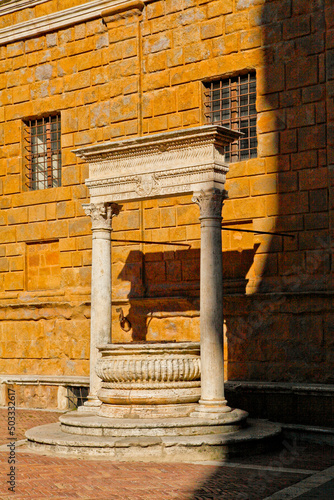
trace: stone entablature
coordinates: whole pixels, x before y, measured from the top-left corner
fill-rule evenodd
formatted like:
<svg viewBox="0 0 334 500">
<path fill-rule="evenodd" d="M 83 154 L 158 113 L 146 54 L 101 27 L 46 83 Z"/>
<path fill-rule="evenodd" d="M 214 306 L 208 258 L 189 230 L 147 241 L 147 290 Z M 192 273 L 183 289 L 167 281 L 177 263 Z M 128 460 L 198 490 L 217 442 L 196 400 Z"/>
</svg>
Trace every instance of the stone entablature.
<svg viewBox="0 0 334 500">
<path fill-rule="evenodd" d="M 89 163 L 89 179 L 85 181 L 90 191 L 92 202 L 114 202 L 131 201 L 180 194 L 189 194 L 203 190 L 214 189 L 223 189 L 228 168 L 224 158 L 224 147 L 241 135 L 239 133 L 218 125 L 209 125 L 178 131 L 174 131 L 115 142 L 110 142 L 77 150 L 74 152 Z"/>
</svg>

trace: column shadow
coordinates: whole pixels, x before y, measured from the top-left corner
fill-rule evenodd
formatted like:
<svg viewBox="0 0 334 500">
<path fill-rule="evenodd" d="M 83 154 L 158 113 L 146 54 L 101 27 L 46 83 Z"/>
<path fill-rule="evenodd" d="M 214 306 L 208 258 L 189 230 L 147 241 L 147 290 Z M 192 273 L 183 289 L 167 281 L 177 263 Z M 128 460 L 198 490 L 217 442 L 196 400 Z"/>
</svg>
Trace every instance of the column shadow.
<svg viewBox="0 0 334 500">
<path fill-rule="evenodd" d="M 161 340 L 180 341 L 198 341 L 200 337 L 199 326 L 200 265 L 200 249 L 190 249 L 188 250 L 176 250 L 144 253 L 139 250 L 131 250 L 117 278 L 122 281 L 130 282 L 130 289 L 127 294 L 129 305 L 128 310 L 124 314 L 123 323 L 131 327 L 128 332 L 132 342 L 157 341 Z M 256 248 L 239 251 L 229 251 L 223 252 L 223 269 L 224 291 L 225 295 L 241 294 L 245 293 L 247 282 L 247 274 L 252 265 Z"/>
</svg>

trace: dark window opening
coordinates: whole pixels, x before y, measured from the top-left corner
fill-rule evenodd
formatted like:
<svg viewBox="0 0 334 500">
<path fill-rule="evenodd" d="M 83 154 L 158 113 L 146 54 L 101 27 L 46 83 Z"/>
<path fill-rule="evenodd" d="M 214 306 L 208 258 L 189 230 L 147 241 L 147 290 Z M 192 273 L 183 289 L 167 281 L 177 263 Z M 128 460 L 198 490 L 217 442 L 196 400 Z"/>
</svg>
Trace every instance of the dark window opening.
<svg viewBox="0 0 334 500">
<path fill-rule="evenodd" d="M 86 400 L 87 402 L 87 400 L 89 389 L 88 387 L 74 386 L 68 386 L 67 389 L 67 393 L 68 405 L 70 409 L 78 408 L 78 407 L 83 405 Z"/>
<path fill-rule="evenodd" d="M 29 190 L 38 190 L 61 186 L 61 157 L 60 136 L 61 132 L 60 125 L 60 115 L 51 115 L 51 116 L 30 120 L 25 123 L 25 156 L 27 168 L 26 175 L 26 185 Z"/>
<path fill-rule="evenodd" d="M 237 76 L 205 83 L 205 115 L 208 123 L 221 125 L 244 133 L 244 136 L 230 145 L 225 151 L 226 160 L 230 162 L 234 162 L 257 157 L 256 111 L 256 76 L 254 72 L 249 74 Z"/>
</svg>

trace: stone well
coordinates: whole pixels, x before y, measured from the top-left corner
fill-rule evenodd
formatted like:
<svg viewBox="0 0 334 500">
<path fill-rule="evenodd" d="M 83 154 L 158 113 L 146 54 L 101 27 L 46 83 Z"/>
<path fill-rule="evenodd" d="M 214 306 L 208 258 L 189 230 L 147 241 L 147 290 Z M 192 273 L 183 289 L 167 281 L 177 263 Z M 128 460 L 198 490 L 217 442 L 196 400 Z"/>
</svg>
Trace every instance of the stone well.
<svg viewBox="0 0 334 500">
<path fill-rule="evenodd" d="M 84 206 L 86 213 L 91 216 L 93 237 L 92 264 L 90 376 L 90 392 L 87 403 L 80 411 L 61 416 L 59 424 L 37 427 L 27 432 L 30 447 L 39 450 L 84 455 L 107 456 L 115 460 L 166 461 L 181 461 L 223 459 L 236 454 L 262 451 L 276 443 L 280 435 L 280 426 L 271 423 L 247 420 L 247 412 L 229 407 L 224 395 L 224 376 L 221 213 L 226 194 L 224 187 L 228 166 L 225 162 L 224 147 L 237 138 L 240 133 L 215 125 L 209 125 L 92 146 L 76 151 L 77 155 L 89 162 L 89 178 L 86 183 L 90 191 L 91 203 Z M 198 206 L 201 226 L 200 309 L 200 343 L 181 342 L 113 344 L 111 328 L 111 244 L 112 218 L 118 215 L 122 207 L 119 203 L 190 193 Z"/>
</svg>

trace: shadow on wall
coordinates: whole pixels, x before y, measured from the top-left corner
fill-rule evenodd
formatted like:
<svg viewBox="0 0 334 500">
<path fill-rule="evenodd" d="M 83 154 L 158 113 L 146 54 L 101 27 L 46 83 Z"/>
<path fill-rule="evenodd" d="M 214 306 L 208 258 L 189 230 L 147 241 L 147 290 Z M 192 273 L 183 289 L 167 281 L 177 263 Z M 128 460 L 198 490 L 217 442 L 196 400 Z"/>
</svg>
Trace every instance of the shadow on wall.
<svg viewBox="0 0 334 500">
<path fill-rule="evenodd" d="M 128 332 L 126 341 L 156 341 L 160 340 L 199 341 L 199 303 L 200 273 L 200 249 L 195 249 L 147 253 L 138 250 L 131 250 L 118 276 L 119 281 L 131 283 L 131 287 L 128 293 L 129 306 L 123 310 L 125 318 L 131 323 L 131 328 Z M 247 283 L 246 276 L 252 265 L 255 252 L 254 248 L 249 250 L 223 252 L 223 269 L 225 294 L 244 294 Z M 113 324 L 113 331 L 119 329 L 119 315 Z M 120 310 L 115 313 L 122 314 Z"/>
<path fill-rule="evenodd" d="M 331 373 L 334 356 L 334 344 L 332 338 L 334 318 L 331 298 L 320 292 L 333 291 L 333 279 L 331 266 L 330 211 L 333 204 L 328 165 L 334 163 L 332 130 L 333 110 L 334 51 L 325 48 L 333 36 L 333 2 L 329 0 L 287 0 L 258 2 L 249 0 L 238 4 L 253 9 L 254 29 L 262 32 L 263 67 L 257 67 L 258 94 L 257 98 L 259 155 L 266 158 L 266 177 L 271 188 L 266 198 L 266 227 L 254 224 L 254 229 L 288 232 L 296 235 L 295 240 L 257 236 L 254 241 L 260 244 L 254 263 L 260 279 L 256 293 L 238 300 L 232 297 L 224 297 L 224 303 L 228 350 L 228 380 L 243 380 L 333 382 L 326 377 Z M 250 471 L 240 482 L 239 492 L 232 499 L 262 499 L 281 488 L 281 473 L 269 474 Z M 225 469 L 218 468 L 193 494 L 193 500 L 217 498 L 215 485 L 220 487 L 219 498 L 231 498 Z M 278 465 L 292 464 L 300 454 L 283 450 L 289 456 Z"/>
<path fill-rule="evenodd" d="M 330 230 L 330 209 L 331 191 L 328 166 L 330 162 L 330 137 L 326 133 L 326 120 L 330 121 L 330 86 L 329 78 L 334 79 L 333 51 L 325 50 L 330 36 L 329 28 L 334 25 L 332 2 L 328 0 L 265 1 L 257 21 L 263 36 L 263 66 L 257 69 L 258 93 L 257 97 L 259 156 L 266 158 L 266 175 L 263 180 L 270 193 L 266 197 L 266 228 L 259 226 L 261 220 L 254 221 L 254 228 L 295 234 L 295 239 L 259 235 L 253 238 L 260 245 L 254 258 L 254 267 L 259 278 L 256 293 L 237 302 L 225 300 L 228 347 L 228 379 L 300 382 L 332 382 L 331 374 L 334 351 L 331 325 L 334 321 L 334 316 L 327 292 L 333 290 Z"/>
</svg>

